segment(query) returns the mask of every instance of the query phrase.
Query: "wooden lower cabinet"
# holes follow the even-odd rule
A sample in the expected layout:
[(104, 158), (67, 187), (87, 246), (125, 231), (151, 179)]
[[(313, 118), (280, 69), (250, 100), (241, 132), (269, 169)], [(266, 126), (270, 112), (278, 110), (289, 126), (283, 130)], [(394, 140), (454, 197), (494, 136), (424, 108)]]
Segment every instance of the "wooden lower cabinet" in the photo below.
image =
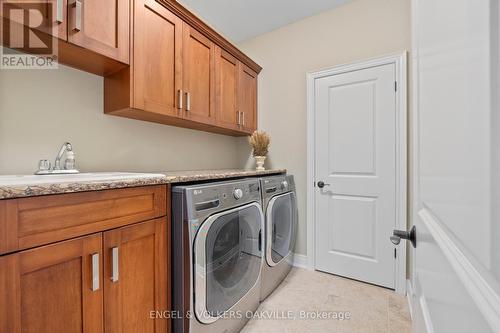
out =
[(151, 312), (168, 310), (170, 302), (169, 280), (167, 275), (169, 267), (168, 240), (169, 239), (167, 218), (165, 217), (108, 231), (6, 255), (0, 257), (0, 333), (44, 333), (63, 332), (67, 333), (132, 332), (169, 332), (170, 324), (167, 319), (152, 319)]
[(168, 298), (167, 292), (169, 281), (167, 274), (167, 225), (166, 218), (163, 218), (117, 229), (104, 233), (104, 275), (105, 333), (132, 332), (167, 332), (167, 319), (152, 319), (151, 315), (155, 316), (155, 311), (162, 312), (167, 310)]
[[(0, 257), (0, 325), (0, 333), (18, 333), (73, 332), (96, 333), (103, 332), (103, 299), (102, 270), (102, 233), (53, 244)], [(93, 273), (97, 274), (93, 280)]]

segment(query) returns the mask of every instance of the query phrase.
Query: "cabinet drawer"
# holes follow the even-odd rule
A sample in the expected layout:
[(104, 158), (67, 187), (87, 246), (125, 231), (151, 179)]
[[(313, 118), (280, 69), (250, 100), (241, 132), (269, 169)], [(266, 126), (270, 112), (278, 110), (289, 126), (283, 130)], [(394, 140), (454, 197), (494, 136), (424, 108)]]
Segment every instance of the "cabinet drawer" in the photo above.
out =
[(0, 203), (0, 241), (0, 253), (2, 254), (92, 233), (152, 219), (166, 215), (166, 185), (159, 185), (122, 189), (55, 195), (9, 200)]

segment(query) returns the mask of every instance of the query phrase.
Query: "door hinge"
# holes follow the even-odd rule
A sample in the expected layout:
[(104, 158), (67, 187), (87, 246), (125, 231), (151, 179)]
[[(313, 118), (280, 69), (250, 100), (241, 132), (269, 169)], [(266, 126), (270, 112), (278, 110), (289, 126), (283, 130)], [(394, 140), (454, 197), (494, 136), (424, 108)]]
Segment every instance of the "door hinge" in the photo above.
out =
[(397, 81), (394, 81), (394, 88), (396, 92), (398, 88)]
[(397, 258), (397, 251), (395, 247), (394, 250), (394, 258)]

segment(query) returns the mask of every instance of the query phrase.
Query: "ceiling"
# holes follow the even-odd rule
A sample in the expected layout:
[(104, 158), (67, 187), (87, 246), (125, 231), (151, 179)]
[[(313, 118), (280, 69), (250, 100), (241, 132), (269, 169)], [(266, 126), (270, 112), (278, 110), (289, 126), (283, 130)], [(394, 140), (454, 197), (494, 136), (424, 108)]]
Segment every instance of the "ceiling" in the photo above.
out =
[(315, 14), (331, 9), (350, 0), (176, 0), (193, 11), (207, 23), (213, 27), (219, 32), (236, 43), (246, 40)]

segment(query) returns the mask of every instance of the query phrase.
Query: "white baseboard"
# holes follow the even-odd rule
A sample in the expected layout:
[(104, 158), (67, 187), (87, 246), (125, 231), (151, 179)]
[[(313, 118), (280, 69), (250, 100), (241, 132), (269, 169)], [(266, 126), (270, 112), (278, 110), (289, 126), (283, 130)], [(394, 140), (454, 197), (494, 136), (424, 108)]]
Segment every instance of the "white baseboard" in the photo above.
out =
[(309, 269), (308, 257), (305, 255), (295, 253), (294, 255), (293, 266), (296, 267), (305, 269)]
[(410, 279), (406, 279), (407, 283), (406, 292), (408, 303), (410, 315), (413, 321), (414, 316), (413, 313), (413, 306), (412, 302), (413, 298), (413, 289), (412, 284)]

